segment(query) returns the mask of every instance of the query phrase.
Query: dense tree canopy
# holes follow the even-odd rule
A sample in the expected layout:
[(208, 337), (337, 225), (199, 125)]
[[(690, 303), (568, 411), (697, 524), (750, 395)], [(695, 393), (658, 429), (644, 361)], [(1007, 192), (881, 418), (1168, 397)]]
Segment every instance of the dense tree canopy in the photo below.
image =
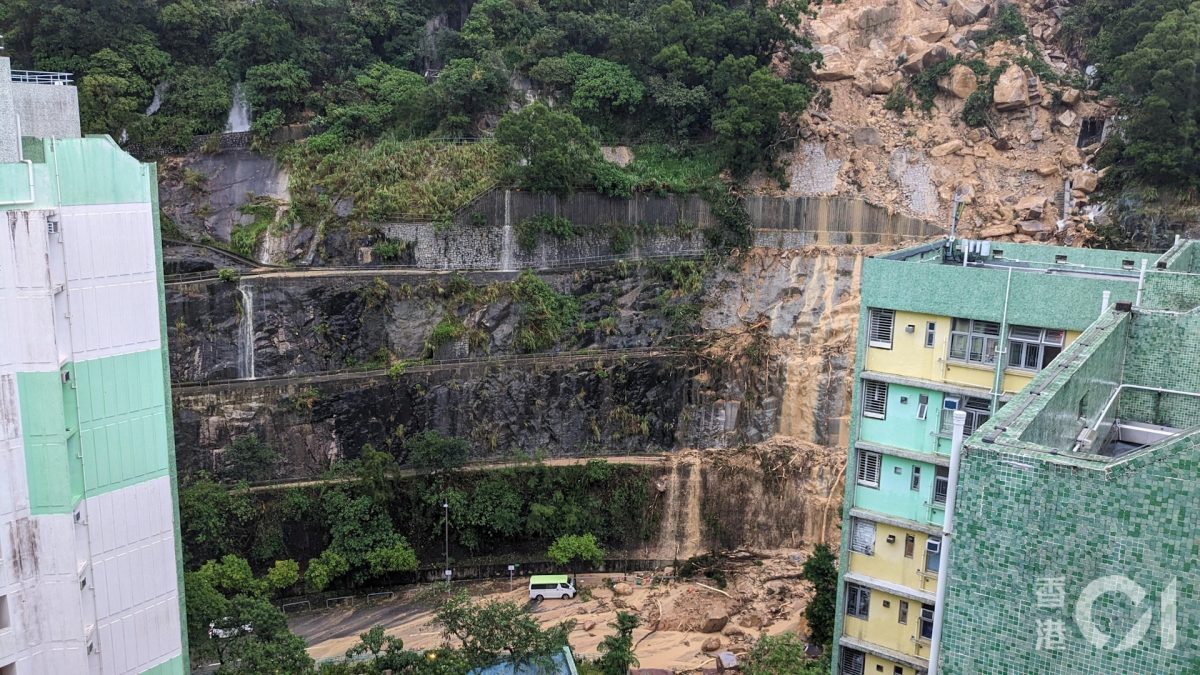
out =
[[(785, 117), (804, 108), (809, 97), (806, 45), (795, 30), (806, 7), (806, 0), (596, 0), (580, 1), (483, 0), (450, 7), (427, 0), (276, 0), (265, 4), (222, 0), (68, 0), (52, 3), (12, 0), (0, 8), (0, 26), (19, 67), (71, 70), (79, 80), (85, 130), (168, 147), (183, 147), (193, 135), (221, 130), (234, 83), (243, 81), (260, 127), (315, 118), (329, 130), (316, 145), (329, 151), (350, 140), (394, 133), (404, 136), (478, 134), (513, 103), (539, 98), (581, 119), (587, 134), (602, 141), (719, 139), (728, 166), (740, 173), (767, 163)], [(161, 105), (151, 117), (144, 114), (158, 91)]]
[(1197, 95), (1200, 82), (1200, 3), (1193, 0), (1087, 0), (1073, 8), (1067, 18), (1064, 35), (1079, 52), (1096, 65), (1099, 84), (1119, 98), (1126, 115), (1119, 121), (1120, 133), (1112, 134), (1098, 162), (1115, 166), (1105, 181), (1108, 186), (1140, 186), (1194, 190), (1200, 187), (1200, 106)]

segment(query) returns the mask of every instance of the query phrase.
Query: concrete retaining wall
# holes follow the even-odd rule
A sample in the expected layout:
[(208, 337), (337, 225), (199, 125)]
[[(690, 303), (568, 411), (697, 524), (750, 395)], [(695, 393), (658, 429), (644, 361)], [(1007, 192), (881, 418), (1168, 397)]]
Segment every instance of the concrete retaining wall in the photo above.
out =
[[(698, 254), (707, 250), (705, 231), (719, 225), (707, 202), (699, 195), (639, 195), (631, 199), (618, 199), (583, 191), (565, 197), (508, 190), (491, 190), (458, 211), (452, 221), (442, 223), (424, 222), (389, 223), (380, 227), (388, 238), (412, 242), (417, 267), (452, 269), (505, 269), (560, 267), (608, 259)], [(774, 248), (795, 248), (816, 244), (894, 244), (943, 234), (941, 229), (925, 221), (893, 213), (860, 200), (811, 197), (754, 197), (747, 198), (746, 206), (754, 232), (754, 246)], [(579, 234), (565, 238), (543, 235), (531, 250), (522, 250), (516, 239), (517, 224), (536, 216), (564, 217), (571, 221)]]

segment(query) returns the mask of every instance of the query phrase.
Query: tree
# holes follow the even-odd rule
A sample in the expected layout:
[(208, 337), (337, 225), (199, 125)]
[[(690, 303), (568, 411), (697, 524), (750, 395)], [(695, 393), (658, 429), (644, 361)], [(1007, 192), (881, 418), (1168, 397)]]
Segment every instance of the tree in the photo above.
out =
[(465, 58), (451, 60), (439, 75), (434, 87), (438, 103), (444, 114), (470, 117), (497, 107), (508, 94), (508, 78), (501, 65), (490, 59), (480, 60)]
[(833, 635), (838, 577), (835, 555), (826, 544), (818, 544), (803, 565), (802, 577), (813, 585), (814, 595), (805, 610), (805, 616), (809, 626), (809, 638), (812, 643), (827, 649), (832, 644)]
[(765, 635), (757, 641), (745, 659), (742, 672), (746, 675), (826, 675), (830, 669), (827, 661), (809, 659), (805, 653), (805, 643), (794, 634), (789, 632), (775, 636)]
[(535, 102), (517, 112), (506, 114), (497, 127), (496, 140), (502, 146), (510, 149), (524, 164), (518, 168), (517, 177), (519, 184), (526, 189), (563, 194), (589, 184), (593, 166), (602, 161), (597, 143), (587, 132), (578, 118), (570, 113), (553, 110), (540, 102)]
[(627, 66), (602, 59), (594, 59), (588, 68), (577, 77), (573, 84), (572, 106), (576, 109), (595, 113), (610, 119), (622, 112), (630, 110), (642, 100), (644, 87), (633, 75)]
[(598, 565), (603, 562), (605, 552), (598, 544), (594, 535), (589, 533), (582, 535), (563, 535), (559, 537), (552, 543), (547, 552), (548, 557), (558, 565), (570, 565), (572, 577), (576, 576), (576, 563), (583, 562)]
[(493, 601), (476, 604), (462, 591), (448, 599), (436, 612), (434, 623), (442, 627), (445, 638), (459, 641), (463, 655), (472, 667), (486, 666), (504, 657), (514, 663), (533, 663), (544, 659), (567, 644), (567, 639), (575, 624), (572, 619), (543, 630), (538, 622), (523, 608), (510, 601)]
[(185, 563), (189, 567), (195, 567), (202, 561), (214, 559), (243, 548), (246, 535), (245, 526), (254, 518), (254, 509), (246, 493), (231, 491), (202, 474), (193, 483), (180, 489), (180, 517)]
[(107, 134), (116, 137), (136, 120), (150, 100), (151, 87), (135, 70), (133, 64), (123, 56), (110, 49), (102, 49), (90, 59), (88, 74), (83, 77), (80, 84), (80, 112), (82, 125), (87, 131)]
[(247, 70), (245, 80), (248, 91), (247, 99), (253, 110), (262, 111), (277, 109), (287, 114), (295, 113), (302, 107), (304, 99), (311, 87), (311, 76), (308, 71), (291, 62), (278, 62), (253, 66)]
[(226, 646), (221, 650), (221, 666), (217, 671), (219, 675), (274, 675), (280, 673), (301, 673), (311, 671), (315, 663), (307, 653), (304, 640), (288, 630), (286, 619), (282, 612), (262, 596), (238, 595), (230, 604), (231, 614), (216, 621), (214, 628), (231, 637), (217, 639)]
[(616, 622), (608, 624), (618, 632), (604, 638), (598, 647), (602, 655), (597, 664), (605, 675), (626, 675), (631, 667), (641, 665), (633, 650), (633, 631), (640, 623), (636, 616), (626, 612), (622, 611), (617, 614)]
[(229, 447), (224, 450), (221, 456), (223, 463), (222, 477), (229, 481), (260, 481), (270, 477), (279, 458), (278, 452), (268, 444), (260, 440), (256, 434), (250, 433), (236, 438)]
[(717, 83), (724, 88), (726, 104), (713, 118), (713, 127), (718, 137), (718, 144), (725, 164), (735, 175), (744, 176), (757, 168), (770, 167), (774, 160), (773, 148), (782, 127), (782, 114), (801, 112), (807, 105), (812, 91), (805, 85), (785, 82), (773, 74), (769, 68), (756, 68), (747, 76), (739, 72), (741, 64), (728, 56), (721, 65), (727, 80)]
[(337, 578), (349, 571), (349, 564), (344, 557), (330, 549), (326, 549), (317, 557), (310, 560), (305, 572), (305, 581), (314, 592), (322, 592)]
[(428, 430), (407, 438), (404, 443), (405, 461), (416, 469), (444, 472), (462, 467), (468, 459), (470, 447), (466, 441), (455, 437), (444, 435), (435, 430)]
[(1166, 13), (1134, 49), (1118, 58), (1114, 78), (1125, 99), (1128, 117), (1122, 125), (1123, 134), (1114, 139), (1119, 162), (1132, 182), (1159, 186), (1200, 187), (1200, 102), (1196, 95), (1200, 82), (1200, 2), (1193, 2), (1186, 10), (1180, 9)]
[(285, 616), (271, 603), (271, 598), (295, 584), (299, 577), (298, 566), (294, 561), (278, 561), (261, 577), (255, 577), (247, 561), (235, 555), (227, 555), (218, 560), (208, 560), (198, 571), (185, 574), (188, 636), (191, 649), (199, 654), (215, 656), (222, 664), (222, 673), (276, 673), (274, 663), (285, 667), (284, 672), (302, 672), (301, 665), (311, 668), (312, 660), (306, 655), (304, 641), (288, 632)]

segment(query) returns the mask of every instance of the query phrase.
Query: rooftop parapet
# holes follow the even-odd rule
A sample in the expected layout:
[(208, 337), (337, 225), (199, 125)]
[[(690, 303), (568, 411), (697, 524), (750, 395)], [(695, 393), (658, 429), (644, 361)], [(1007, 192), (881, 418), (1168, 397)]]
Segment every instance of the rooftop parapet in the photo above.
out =
[(64, 85), (73, 85), (73, 73), (44, 71), (18, 70), (11, 70), (11, 81), (16, 83), (29, 84)]

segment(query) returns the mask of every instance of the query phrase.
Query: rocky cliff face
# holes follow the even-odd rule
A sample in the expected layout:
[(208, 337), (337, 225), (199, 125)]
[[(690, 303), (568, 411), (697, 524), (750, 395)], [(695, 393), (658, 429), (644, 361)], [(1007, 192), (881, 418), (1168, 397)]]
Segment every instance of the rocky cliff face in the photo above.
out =
[[(825, 60), (816, 77), (829, 93), (806, 112), (800, 140), (791, 161), (790, 194), (849, 194), (948, 225), (955, 195), (965, 202), (961, 225), (969, 235), (1083, 244), (1098, 210), (1087, 204), (1098, 177), (1085, 163), (1098, 148), (1104, 121), (1117, 113), (1111, 102), (1068, 84), (1086, 81), (1055, 43), (1066, 4), (1058, 0), (1008, 3), (971, 0), (932, 2), (921, 0), (848, 0), (815, 5), (816, 16), (805, 29)], [(964, 122), (964, 108), (970, 106), (978, 120), (974, 129)], [(923, 111), (922, 90), (930, 107)], [(931, 71), (942, 75), (930, 81)]]
[[(430, 428), (469, 439), (476, 457), (619, 454), (757, 444), (781, 433), (793, 442), (833, 447), (843, 440), (853, 358), (853, 328), (857, 314), (857, 276), (864, 248), (785, 250), (756, 249), (728, 263), (699, 267), (594, 270), (546, 277), (553, 287), (578, 299), (579, 324), (551, 350), (518, 362), (495, 361), (519, 352), (512, 339), (522, 320), (512, 301), (495, 285), (504, 275), (465, 277), (438, 275), (243, 278), (239, 284), (217, 282), (172, 287), (169, 305), (173, 375), (176, 381), (229, 378), (245, 370), (245, 345), (253, 345), (255, 376), (309, 375), (354, 364), (382, 366), (397, 359), (491, 357), (491, 361), (413, 363), (386, 374), (178, 389), (176, 396), (178, 455), (184, 469), (212, 468), (235, 436), (254, 432), (288, 456), (276, 471), (279, 477), (313, 476), (340, 458), (357, 456), (365, 442), (400, 453), (403, 436)], [(465, 338), (433, 348), (433, 332), (449, 315), (462, 322)], [(254, 327), (246, 334), (246, 286), (251, 286)], [(572, 356), (578, 349), (614, 350), (597, 358)]]

